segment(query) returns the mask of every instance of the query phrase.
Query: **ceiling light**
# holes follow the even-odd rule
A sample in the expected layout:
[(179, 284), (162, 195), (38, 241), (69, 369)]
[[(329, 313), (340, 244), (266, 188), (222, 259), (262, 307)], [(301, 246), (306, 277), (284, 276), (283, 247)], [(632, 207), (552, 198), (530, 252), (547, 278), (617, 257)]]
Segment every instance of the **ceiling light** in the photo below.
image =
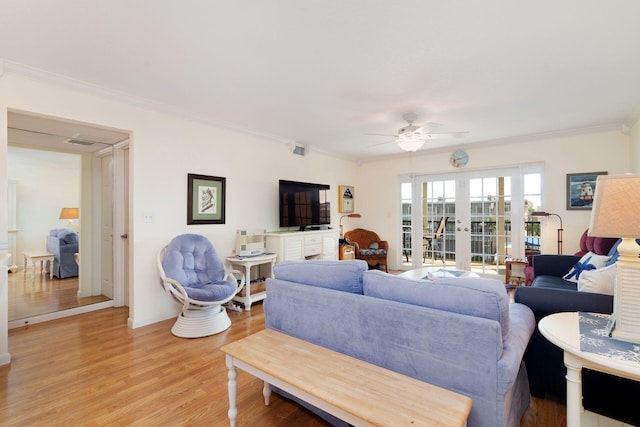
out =
[(421, 148), (424, 144), (425, 140), (420, 132), (407, 132), (398, 136), (396, 142), (401, 149), (407, 151), (414, 152)]

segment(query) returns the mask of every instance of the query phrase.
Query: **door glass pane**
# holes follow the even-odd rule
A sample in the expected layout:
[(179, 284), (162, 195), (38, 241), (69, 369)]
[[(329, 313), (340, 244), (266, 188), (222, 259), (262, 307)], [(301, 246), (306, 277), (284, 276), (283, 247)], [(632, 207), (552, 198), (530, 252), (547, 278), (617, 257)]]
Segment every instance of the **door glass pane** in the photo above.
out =
[(424, 266), (441, 265), (455, 265), (455, 234), (454, 230), (455, 222), (456, 180), (443, 180), (441, 181), (430, 181), (422, 183), (422, 210), (423, 214), (422, 221), (423, 240), (422, 249), (422, 261)]
[(401, 184), (401, 198), (402, 220), (402, 234), (401, 238), (402, 244), (402, 263), (408, 266), (411, 266), (412, 258), (411, 259), (412, 251), (412, 184), (407, 182)]
[(473, 271), (488, 274), (498, 274), (500, 265), (504, 265), (505, 258), (511, 256), (510, 223), (511, 211), (511, 177), (486, 177), (484, 178), (473, 178), (469, 180), (471, 219), (471, 258)]
[(540, 232), (540, 217), (534, 217), (529, 215), (533, 212), (542, 211), (542, 178), (540, 173), (532, 173), (523, 175), (524, 187), (525, 211), (525, 255), (534, 255), (540, 253), (540, 245), (541, 241)]

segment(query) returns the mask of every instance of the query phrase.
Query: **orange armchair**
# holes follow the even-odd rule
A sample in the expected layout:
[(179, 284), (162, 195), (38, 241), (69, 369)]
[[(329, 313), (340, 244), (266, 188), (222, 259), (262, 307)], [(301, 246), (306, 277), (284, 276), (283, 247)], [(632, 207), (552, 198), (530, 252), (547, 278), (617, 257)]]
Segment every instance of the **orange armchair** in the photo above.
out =
[(355, 255), (356, 259), (365, 260), (370, 267), (379, 267), (384, 264), (385, 271), (388, 271), (387, 264), (388, 242), (381, 240), (375, 232), (359, 228), (349, 231), (344, 234), (345, 239), (351, 242), (355, 247)]

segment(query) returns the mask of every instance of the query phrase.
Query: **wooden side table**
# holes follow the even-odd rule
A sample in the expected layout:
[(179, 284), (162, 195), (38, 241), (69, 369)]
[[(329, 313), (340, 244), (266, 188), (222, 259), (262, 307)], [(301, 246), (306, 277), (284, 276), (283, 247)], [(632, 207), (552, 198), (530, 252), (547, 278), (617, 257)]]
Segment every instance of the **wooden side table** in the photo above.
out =
[(505, 261), (505, 268), (506, 272), (505, 277), (505, 283), (513, 287), (523, 285), (526, 281), (525, 269), (528, 264), (527, 260), (507, 258)]
[(23, 253), (24, 257), (24, 270), (26, 274), (27, 269), (29, 262), (33, 268), (33, 278), (35, 278), (36, 267), (36, 263), (39, 262), (40, 264), (41, 274), (44, 273), (44, 262), (49, 261), (50, 263), (50, 279), (54, 278), (53, 277), (53, 264), (55, 255), (46, 251), (26, 251)]
[(258, 292), (253, 295), (251, 293), (251, 267), (265, 264), (269, 264), (271, 269), (269, 276), (273, 278), (273, 266), (275, 265), (277, 254), (271, 253), (272, 254), (267, 254), (249, 257), (244, 257), (232, 256), (226, 258), (227, 262), (233, 266), (245, 268), (245, 296), (242, 296), (243, 289), (240, 289), (237, 294), (233, 298), (234, 301), (242, 303), (245, 307), (245, 311), (250, 311), (252, 303), (264, 300), (266, 297), (266, 290), (264, 291)]
[(339, 260), (351, 260), (355, 259), (355, 247), (352, 245), (341, 245), (339, 248)]
[[(582, 405), (582, 367), (596, 371), (607, 373), (640, 382), (640, 362), (629, 360), (619, 360), (614, 358), (585, 351), (581, 351), (580, 341), (579, 312), (561, 312), (544, 317), (538, 324), (539, 331), (549, 341), (564, 350), (564, 363), (567, 369), (566, 381), (567, 387), (567, 427), (580, 427), (583, 410)], [(633, 404), (632, 400), (628, 403)]]

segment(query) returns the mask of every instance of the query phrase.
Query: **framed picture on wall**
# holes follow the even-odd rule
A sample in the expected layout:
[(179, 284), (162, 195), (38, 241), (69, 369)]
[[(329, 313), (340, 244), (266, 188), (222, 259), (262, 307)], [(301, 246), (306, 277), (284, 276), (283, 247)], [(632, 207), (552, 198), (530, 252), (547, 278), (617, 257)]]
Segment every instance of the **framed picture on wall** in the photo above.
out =
[(593, 196), (595, 192), (597, 177), (601, 175), (607, 175), (609, 172), (590, 172), (588, 173), (581, 173), (567, 174), (566, 184), (567, 206), (566, 205), (567, 210), (591, 210), (593, 205)]
[(225, 214), (226, 178), (211, 176), (192, 174), (188, 174), (187, 225), (202, 224), (225, 224)]
[(339, 185), (339, 203), (338, 207), (339, 213), (354, 213), (354, 186)]

